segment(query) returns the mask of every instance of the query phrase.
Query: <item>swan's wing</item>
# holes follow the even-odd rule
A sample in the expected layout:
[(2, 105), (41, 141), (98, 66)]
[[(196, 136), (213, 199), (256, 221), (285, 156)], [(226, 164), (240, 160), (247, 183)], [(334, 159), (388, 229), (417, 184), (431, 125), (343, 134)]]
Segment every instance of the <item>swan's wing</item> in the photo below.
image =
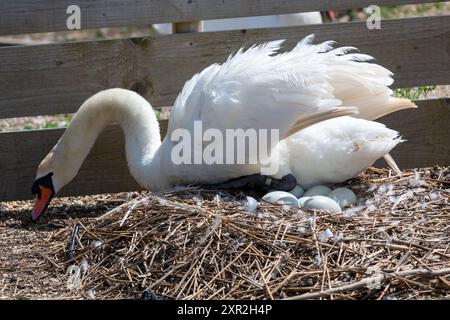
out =
[[(393, 84), (392, 72), (385, 68), (375, 63), (368, 63), (375, 58), (365, 54), (351, 53), (358, 49), (351, 47), (340, 47), (327, 51), (315, 58), (321, 59), (326, 67), (335, 98), (341, 100), (344, 105), (349, 105), (357, 107), (359, 112), (356, 117), (369, 120), (373, 120), (390, 113), (409, 108), (416, 108), (415, 104), (408, 99), (392, 97), (393, 93), (389, 86)], [(308, 47), (303, 46), (294, 49), (292, 53), (298, 55), (303, 55), (305, 50), (309, 50)]]
[(330, 42), (314, 46), (310, 45), (310, 37), (297, 44), (297, 48), (305, 47), (305, 50), (295, 54), (277, 53), (283, 41), (275, 41), (252, 47), (247, 50), (240, 49), (234, 56), (230, 56), (225, 63), (208, 67), (188, 81), (178, 97), (172, 110), (168, 133), (169, 135), (177, 128), (191, 129), (194, 121), (202, 121), (203, 130), (214, 128), (223, 131), (229, 129), (279, 129), (280, 138), (292, 134), (308, 125), (342, 115), (356, 113), (355, 109), (344, 107), (341, 100), (334, 97), (326, 70), (326, 65), (314, 57), (329, 48)]

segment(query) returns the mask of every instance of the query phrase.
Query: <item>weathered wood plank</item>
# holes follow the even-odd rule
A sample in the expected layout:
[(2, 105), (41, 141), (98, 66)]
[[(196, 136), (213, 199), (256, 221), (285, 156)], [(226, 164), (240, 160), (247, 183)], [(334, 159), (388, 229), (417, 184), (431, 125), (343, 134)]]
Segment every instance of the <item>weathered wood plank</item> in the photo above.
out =
[[(402, 111), (385, 117), (380, 120), (391, 128), (398, 130), (407, 141), (398, 146), (392, 153), (399, 165), (404, 168), (431, 166), (435, 164), (450, 165), (450, 146), (448, 142), (450, 138), (450, 99), (435, 100), (418, 101), (419, 109)], [(31, 131), (12, 133), (0, 133), (0, 201), (10, 200), (31, 199), (30, 189), (38, 164), (64, 132), (60, 128), (51, 130)], [(62, 195), (76, 195), (136, 190), (140, 189), (129, 174), (124, 153), (124, 141), (122, 131), (117, 127), (110, 127), (99, 138), (75, 180), (63, 189)], [(161, 131), (164, 135), (168, 122), (162, 122)], [(379, 165), (385, 166), (381, 161)]]
[(1, 0), (0, 5), (0, 35), (8, 35), (26, 33), (61, 31), (67, 31), (66, 21), (69, 16), (67, 9), (70, 5), (77, 4), (81, 11), (81, 29), (136, 25), (148, 25), (154, 23), (191, 21), (250, 16), (267, 15), (315, 11), (322, 11), (330, 9), (340, 10), (376, 5), (387, 5), (430, 2), (438, 2), (438, 0), (344, 0), (337, 1), (329, 0), (235, 0), (133, 0), (131, 4), (127, 1), (119, 0), (105, 0), (101, 1), (83, 0), (74, 1), (70, 0), (42, 0), (38, 1), (20, 0)]
[(383, 21), (381, 30), (368, 30), (364, 23), (327, 24), (323, 25), (212, 33), (196, 33), (133, 39), (84, 42), (0, 48), (0, 118), (75, 112), (85, 99), (100, 90), (113, 87), (131, 88), (142, 94), (155, 106), (170, 106), (186, 80), (210, 64), (223, 61), (244, 44), (254, 43), (283, 38), (287, 39), (286, 48), (290, 47), (306, 35), (316, 33), (318, 41), (334, 39), (341, 45), (352, 45), (377, 58), (377, 62), (389, 68), (395, 73), (396, 87), (404, 87), (450, 83), (450, 65), (449, 61), (450, 39), (450, 16), (441, 16)]
[[(429, 167), (436, 164), (441, 165), (450, 165), (450, 98), (445, 99), (417, 101), (418, 109), (403, 110), (386, 116), (379, 119), (379, 122), (384, 123), (387, 127), (399, 131), (404, 139), (407, 140), (396, 147), (391, 154), (396, 161), (400, 168)], [(376, 163), (377, 166), (385, 166), (384, 161), (381, 160)]]

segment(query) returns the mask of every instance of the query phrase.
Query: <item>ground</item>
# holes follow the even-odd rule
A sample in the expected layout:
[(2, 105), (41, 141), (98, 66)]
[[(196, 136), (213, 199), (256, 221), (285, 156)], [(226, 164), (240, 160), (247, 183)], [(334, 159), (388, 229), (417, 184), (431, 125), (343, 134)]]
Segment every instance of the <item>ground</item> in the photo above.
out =
[(0, 275), (2, 275), (0, 282), (0, 299), (9, 298), (19, 299), (24, 298), (55, 298), (70, 297), (71, 293), (66, 288), (67, 276), (59, 268), (55, 268), (47, 257), (52, 250), (48, 239), (60, 230), (72, 224), (74, 220), (85, 217), (95, 217), (122, 203), (138, 193), (122, 193), (93, 196), (79, 197), (56, 198), (46, 217), (40, 223), (33, 223), (30, 218), (32, 207), (32, 201), (21, 201), (0, 203)]

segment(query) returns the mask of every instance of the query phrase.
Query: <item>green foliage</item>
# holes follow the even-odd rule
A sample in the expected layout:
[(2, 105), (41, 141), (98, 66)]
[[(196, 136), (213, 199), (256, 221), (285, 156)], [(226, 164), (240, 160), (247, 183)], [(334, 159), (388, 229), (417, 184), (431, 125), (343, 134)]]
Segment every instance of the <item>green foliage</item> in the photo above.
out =
[(48, 129), (52, 128), (56, 128), (59, 126), (56, 123), (52, 122), (46, 122), (43, 126), (43, 128)]
[(417, 13), (421, 13), (429, 11), (434, 9), (441, 10), (444, 8), (444, 4), (442, 3), (433, 3), (435, 4), (430, 3), (428, 4), (418, 4), (416, 7), (416, 9)]
[[(380, 12), (383, 19), (392, 19), (399, 18), (405, 15), (405, 14), (409, 15), (414, 12), (419, 15), (422, 15), (428, 12), (432, 12), (435, 10), (442, 10), (446, 7), (444, 3), (440, 2), (441, 3), (430, 3), (418, 4), (414, 6), (412, 10), (411, 10), (411, 6), (403, 5), (390, 5), (380, 6)], [(405, 8), (410, 8), (409, 11)]]
[(397, 5), (391, 5), (389, 6), (380, 6), (380, 13), (382, 18), (385, 19), (390, 19), (397, 18), (399, 15), (401, 11), (401, 6)]
[(422, 87), (406, 88), (395, 89), (393, 94), (397, 97), (402, 98), (407, 98), (411, 100), (417, 100), (422, 97), (426, 96), (429, 93), (435, 90), (435, 86), (426, 86)]
[(71, 122), (73, 118), (73, 114), (67, 114), (63, 116), (62, 121), (64, 121), (66, 124), (67, 125)]
[(103, 34), (101, 30), (97, 30), (95, 33), (95, 38), (98, 39), (102, 39), (104, 38)]
[(153, 111), (155, 112), (156, 117), (158, 121), (161, 120), (161, 112), (157, 110)]

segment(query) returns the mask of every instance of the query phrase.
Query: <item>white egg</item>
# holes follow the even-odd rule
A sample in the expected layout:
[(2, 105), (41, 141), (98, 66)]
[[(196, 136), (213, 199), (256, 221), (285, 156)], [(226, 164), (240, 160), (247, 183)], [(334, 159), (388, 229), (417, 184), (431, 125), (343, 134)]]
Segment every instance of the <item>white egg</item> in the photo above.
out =
[(310, 209), (327, 210), (325, 211), (336, 212), (341, 212), (341, 209), (339, 205), (332, 199), (325, 196), (314, 196), (305, 201), (303, 207)]
[(303, 197), (301, 196), (303, 195), (305, 191), (304, 190), (301, 186), (298, 185), (293, 189), (288, 192), (292, 194), (297, 198)]
[(304, 203), (308, 200), (312, 198), (310, 197), (302, 197), (298, 199), (298, 202), (300, 207), (304, 207)]
[(331, 191), (332, 190), (328, 187), (323, 185), (318, 185), (308, 189), (304, 194), (303, 196), (311, 197), (314, 196), (324, 196), (328, 195)]
[(259, 204), (257, 200), (252, 197), (248, 196), (247, 195), (246, 200), (244, 206), (244, 210), (248, 213), (252, 213), (256, 211), (256, 207), (257, 208)]
[(356, 197), (352, 190), (342, 187), (341, 188), (337, 188), (330, 192), (327, 196), (337, 202), (341, 208), (344, 208), (349, 207), (356, 204)]
[(282, 191), (273, 191), (275, 192), (270, 192), (263, 196), (262, 199), (268, 202), (280, 204), (287, 205), (297, 208), (299, 207), (298, 201), (296, 197), (290, 193)]

